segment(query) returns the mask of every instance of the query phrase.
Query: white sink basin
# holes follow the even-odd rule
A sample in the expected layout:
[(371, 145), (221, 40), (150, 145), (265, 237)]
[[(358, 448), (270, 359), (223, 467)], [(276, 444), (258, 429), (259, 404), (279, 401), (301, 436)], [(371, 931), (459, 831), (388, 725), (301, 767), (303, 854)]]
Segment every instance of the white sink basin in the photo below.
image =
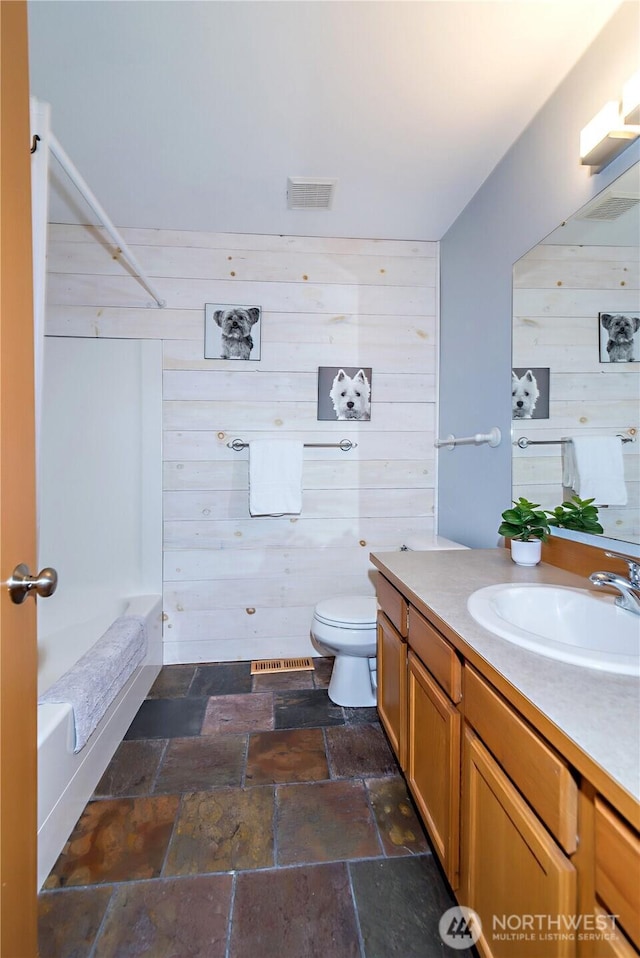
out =
[(467, 607), (473, 618), (484, 628), (521, 647), (558, 660), (604, 671), (640, 676), (640, 617), (616, 606), (614, 596), (597, 596), (587, 590), (539, 584), (500, 584), (478, 590), (469, 597)]

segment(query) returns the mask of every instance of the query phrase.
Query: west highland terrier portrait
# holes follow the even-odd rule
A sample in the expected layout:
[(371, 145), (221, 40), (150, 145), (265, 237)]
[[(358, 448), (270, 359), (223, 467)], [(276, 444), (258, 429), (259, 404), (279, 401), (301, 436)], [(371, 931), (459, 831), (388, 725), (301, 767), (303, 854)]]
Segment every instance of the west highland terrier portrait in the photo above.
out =
[(318, 419), (328, 419), (342, 421), (369, 421), (371, 417), (371, 369), (352, 367), (320, 367), (318, 371)]
[(330, 396), (337, 420), (370, 420), (370, 386), (362, 367), (352, 379), (343, 369), (339, 370), (334, 379), (330, 392)]
[(256, 336), (261, 311), (259, 307), (229, 306), (218, 307), (207, 303), (205, 314), (205, 358), (219, 358), (227, 360), (247, 360), (260, 358), (260, 350), (259, 335)]
[(529, 419), (548, 419), (550, 415), (549, 409), (550, 403), (550, 367), (512, 367), (512, 420)]
[(539, 396), (539, 390), (536, 378), (531, 369), (527, 369), (525, 373), (520, 378), (513, 369), (512, 373), (512, 419), (532, 419)]
[[(640, 318), (636, 316), (630, 316), (619, 314), (599, 313), (601, 327), (606, 330), (606, 334), (601, 331), (601, 339), (600, 362), (620, 362), (625, 363), (637, 361), (634, 357), (634, 337), (640, 326)], [(606, 343), (602, 342), (606, 338)]]

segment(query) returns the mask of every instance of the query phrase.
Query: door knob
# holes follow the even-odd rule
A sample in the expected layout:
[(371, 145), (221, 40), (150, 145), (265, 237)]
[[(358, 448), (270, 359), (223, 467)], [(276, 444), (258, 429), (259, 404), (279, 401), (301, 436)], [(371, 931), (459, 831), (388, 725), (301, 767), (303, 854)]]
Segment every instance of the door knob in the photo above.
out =
[(58, 578), (56, 570), (52, 568), (45, 568), (36, 576), (32, 576), (27, 565), (21, 563), (15, 567), (11, 576), (7, 583), (11, 599), (15, 604), (21, 604), (30, 593), (34, 592), (42, 598), (50, 596), (55, 592), (57, 586)]

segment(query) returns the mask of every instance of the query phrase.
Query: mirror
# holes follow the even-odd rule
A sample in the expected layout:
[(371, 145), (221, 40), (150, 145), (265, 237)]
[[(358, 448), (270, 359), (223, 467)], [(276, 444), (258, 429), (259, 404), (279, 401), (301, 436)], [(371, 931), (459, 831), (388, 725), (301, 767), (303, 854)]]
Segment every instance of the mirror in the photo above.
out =
[[(640, 313), (640, 164), (636, 164), (518, 261), (513, 269), (513, 304), (512, 373), (514, 418), (512, 424), (512, 498), (524, 496), (550, 510), (573, 493), (562, 485), (567, 469), (564, 437), (593, 436), (622, 437), (623, 489), (627, 503), (621, 506), (619, 479), (612, 461), (612, 478), (619, 484), (610, 504), (598, 510), (606, 538), (640, 545), (640, 330), (634, 329)], [(548, 385), (547, 404), (540, 415), (536, 395), (539, 374)], [(572, 538), (606, 545), (601, 537), (567, 534)]]

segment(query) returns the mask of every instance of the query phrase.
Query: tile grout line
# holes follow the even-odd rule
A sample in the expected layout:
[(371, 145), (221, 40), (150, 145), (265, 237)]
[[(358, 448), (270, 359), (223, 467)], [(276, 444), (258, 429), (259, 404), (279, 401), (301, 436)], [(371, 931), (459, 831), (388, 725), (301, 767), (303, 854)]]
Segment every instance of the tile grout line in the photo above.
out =
[(278, 842), (278, 825), (280, 804), (279, 789), (279, 785), (274, 782), (273, 789), (273, 814), (272, 823), (273, 845), (273, 854), (274, 868), (279, 868), (281, 867), (278, 862), (279, 855), (278, 854), (279, 847)]
[(354, 887), (353, 886), (353, 878), (350, 861), (345, 862), (351, 896), (354, 913), (355, 922), (357, 931), (361, 958), (366, 958), (365, 944), (361, 926), (360, 916)]
[(362, 781), (370, 813), (376, 832), (376, 834), (382, 857), (386, 859), (390, 857), (387, 853), (381, 836), (380, 827), (373, 805), (371, 794), (365, 778), (364, 776), (358, 780)]
[(195, 680), (198, 670), (199, 666), (196, 664), (194, 667), (192, 675), (186, 690), (185, 697), (190, 697), (191, 688)]
[(176, 831), (183, 809), (184, 797), (189, 792), (181, 792), (179, 795), (179, 800), (176, 808), (176, 812), (171, 831), (160, 868), (157, 878), (162, 880), (167, 878), (180, 877), (178, 876), (166, 876), (164, 872), (166, 867), (169, 855)]
[(230, 958), (231, 952), (232, 933), (237, 885), (238, 879), (238, 871), (232, 871), (232, 883), (231, 894), (229, 904), (229, 909), (227, 919), (227, 932), (225, 950), (225, 958)]
[(160, 756), (152, 782), (149, 789), (149, 795), (150, 797), (156, 794), (156, 788), (160, 774), (169, 746), (170, 738), (166, 738), (164, 741), (164, 745)]
[(110, 897), (101, 920), (96, 931), (93, 942), (88, 954), (88, 958), (95, 958), (97, 945), (101, 936), (107, 920), (107, 918), (111, 911), (115, 907), (114, 903), (117, 887), (116, 885), (112, 885)]

